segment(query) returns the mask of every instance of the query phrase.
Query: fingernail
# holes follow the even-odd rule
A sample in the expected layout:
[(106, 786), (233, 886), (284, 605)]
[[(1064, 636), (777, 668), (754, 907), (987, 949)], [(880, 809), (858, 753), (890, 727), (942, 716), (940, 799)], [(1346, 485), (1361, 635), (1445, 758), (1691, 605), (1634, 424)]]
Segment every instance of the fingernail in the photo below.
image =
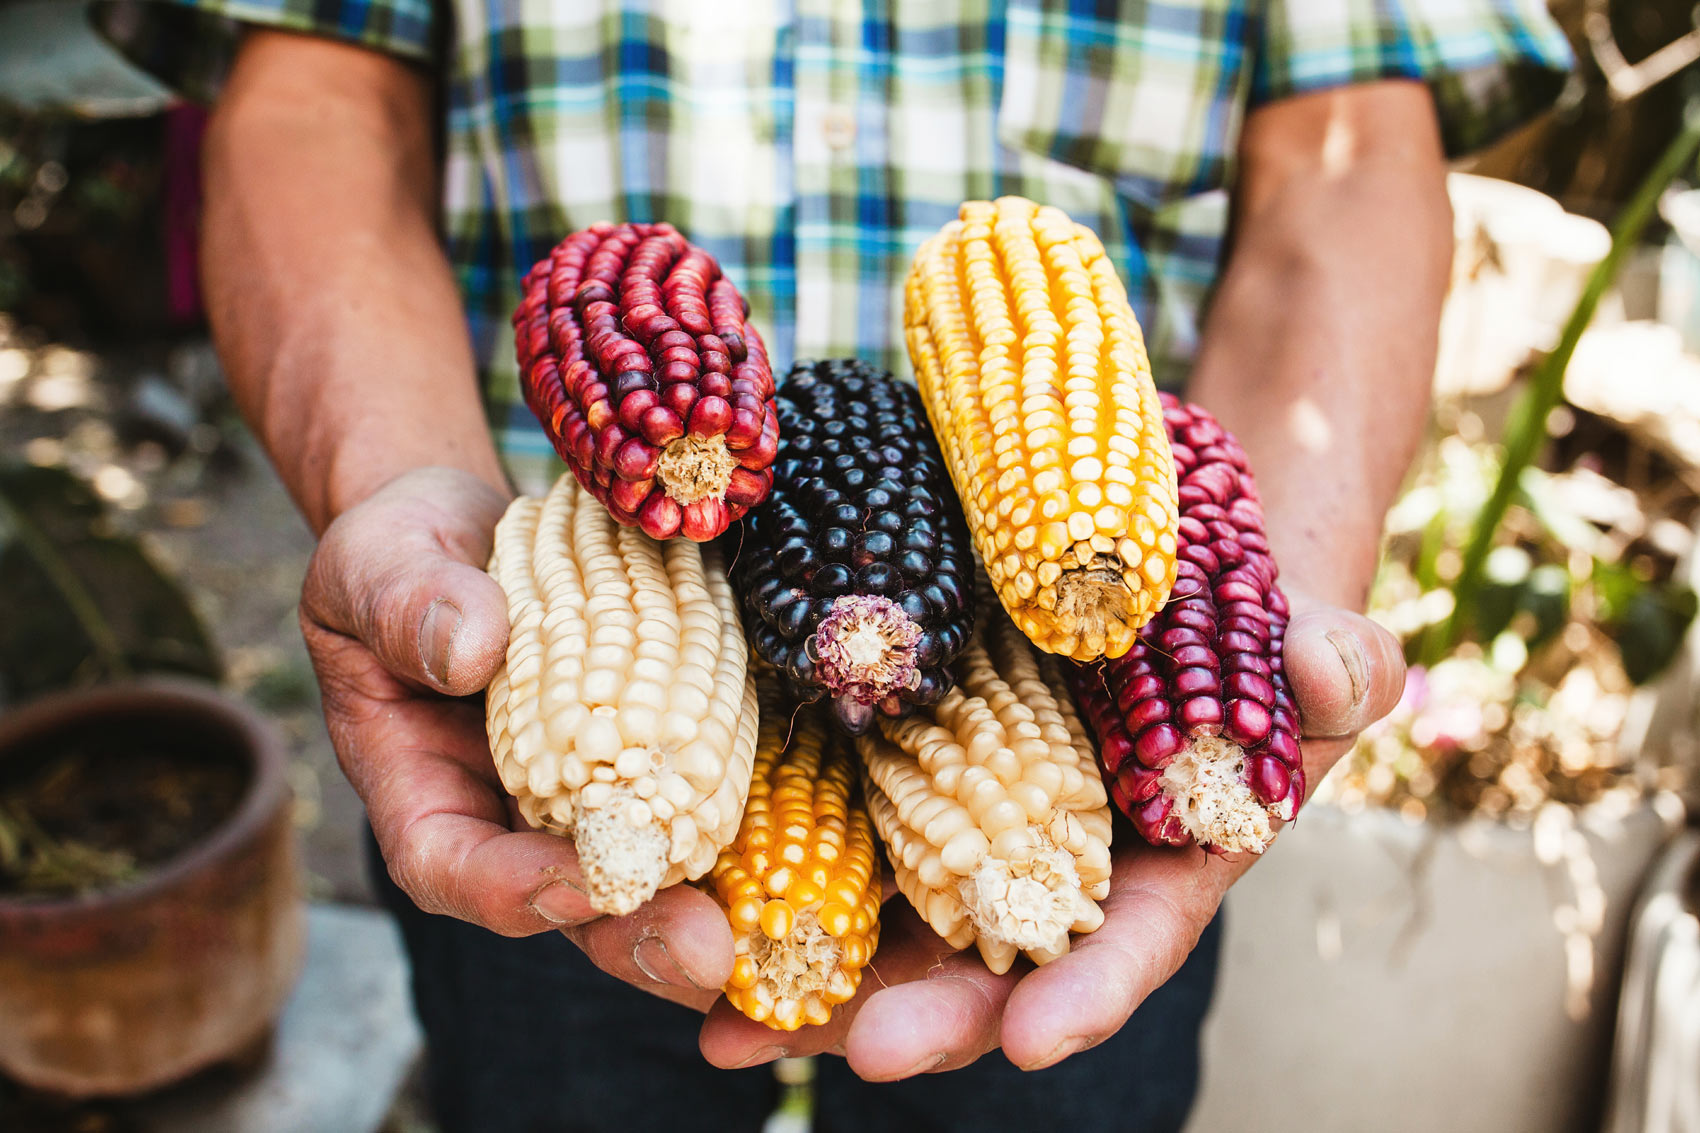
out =
[(588, 896), (580, 887), (568, 880), (561, 879), (546, 886), (533, 896), (530, 905), (540, 916), (556, 925), (578, 925), (595, 918), (594, 913), (587, 913)]
[(462, 621), (462, 612), (450, 600), (439, 598), (431, 604), (421, 624), (419, 646), (421, 658), (430, 675), (440, 684), (446, 684), (449, 674), (454, 640)]
[(833, 1044), (827, 1048), (826, 1053), (843, 1057), (847, 1057), (847, 1050), (845, 1045), (842, 1041)]
[(877, 1076), (870, 1076), (868, 1080), (881, 1082), (902, 1080), (913, 1076), (930, 1072), (941, 1066), (948, 1058), (947, 1052), (938, 1052), (924, 1057), (905, 1070), (893, 1075)]
[(653, 982), (677, 986), (686, 986), (701, 989), (694, 979), (672, 958), (663, 939), (659, 935), (650, 934), (640, 937), (631, 951), (633, 963)]
[(774, 1061), (788, 1056), (787, 1048), (769, 1044), (758, 1049), (743, 1061), (737, 1064), (736, 1068), (745, 1068)]
[(1049, 1067), (1076, 1053), (1096, 1045), (1101, 1041), (1101, 1037), (1087, 1036), (1076, 1036), (1062, 1041), (1045, 1057), (1023, 1066), (1023, 1070), (1032, 1071)]
[(1347, 675), (1352, 688), (1352, 703), (1355, 708), (1363, 703), (1368, 685), (1367, 663), (1363, 653), (1361, 644), (1356, 635), (1338, 630), (1329, 630), (1325, 636), (1334, 648)]

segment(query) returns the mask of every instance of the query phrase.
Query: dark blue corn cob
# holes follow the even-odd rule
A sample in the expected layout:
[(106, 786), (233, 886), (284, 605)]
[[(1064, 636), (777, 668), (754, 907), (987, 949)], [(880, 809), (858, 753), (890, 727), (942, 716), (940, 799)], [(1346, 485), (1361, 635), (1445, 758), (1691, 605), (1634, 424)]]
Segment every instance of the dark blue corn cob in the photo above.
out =
[(947, 666), (965, 644), (972, 626), (973, 558), (957, 498), (916, 389), (857, 360), (798, 362), (777, 392), (780, 442), (770, 496), (746, 518), (732, 576), (744, 604), (746, 630), (758, 655), (781, 671), (792, 695), (803, 701), (831, 698), (836, 721), (853, 735), (867, 730), (877, 713), (898, 717), (913, 705), (935, 703), (951, 686)]

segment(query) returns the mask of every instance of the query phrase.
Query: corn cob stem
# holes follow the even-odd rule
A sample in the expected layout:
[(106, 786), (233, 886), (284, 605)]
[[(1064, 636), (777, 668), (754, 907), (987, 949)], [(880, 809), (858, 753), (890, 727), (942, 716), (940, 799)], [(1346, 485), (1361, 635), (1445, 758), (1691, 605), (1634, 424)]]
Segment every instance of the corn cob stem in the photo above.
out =
[(573, 836), (593, 907), (612, 915), (630, 913), (663, 886), (704, 874), (736, 831), (748, 786), (757, 724), (756, 698), (736, 606), (716, 553), (683, 539), (660, 543), (618, 524), (565, 475), (545, 499), (517, 499), (497, 527), (489, 570), (508, 597), (511, 631), (507, 658), (487, 692), (488, 736), (499, 775), (530, 826)]
[(833, 1007), (853, 997), (878, 940), (879, 891), (873, 830), (867, 807), (859, 796), (853, 759), (846, 741), (825, 727), (817, 710), (804, 707), (793, 715), (772, 679), (758, 682), (762, 707), (754, 778), (738, 837), (718, 858), (711, 886), (733, 925), (736, 956), (732, 976), (724, 991), (729, 1001), (750, 1018), (783, 1031), (828, 1021)]
[(707, 437), (688, 434), (668, 443), (657, 460), (655, 479), (670, 498), (682, 506), (688, 506), (710, 498), (723, 496), (730, 484), (732, 473), (739, 465), (721, 436)]
[(1281, 654), (1289, 609), (1276, 581), (1255, 487), (1244, 452), (1208, 412), (1162, 395), (1180, 480), (1180, 572), (1167, 604), (1126, 656), (1076, 671), (1076, 693), (1098, 736), (1104, 768), (1113, 778), (1111, 795), (1146, 840), (1159, 845), (1199, 844), (1214, 851), (1263, 853), (1273, 839), (1279, 822), (1293, 818), (1305, 794), (1297, 714), (1283, 671)]
[(1018, 197), (964, 203), (959, 217), (921, 247), (908, 277), (905, 310), (906, 335), (915, 373), (988, 574), (1010, 616), (1038, 647), (1083, 661), (1124, 654), (1174, 582), (1176, 539), (1174, 472), (1140, 331), (1114, 269), (1095, 235), (1059, 211)]
[(1104, 917), (1096, 902), (1108, 894), (1110, 821), (1107, 801), (1086, 729), (1058, 688), (1062, 676), (1056, 660), (1040, 657), (1007, 619), (993, 613), (956, 662), (957, 687), (929, 710), (899, 721), (881, 721), (880, 731), (857, 738), (866, 771), (865, 787), (876, 826), (888, 846), (898, 886), (933, 930), (956, 948), (975, 943), (993, 972), (1007, 971), (1019, 952), (1042, 964), (1069, 951), (1069, 934), (1094, 931)]

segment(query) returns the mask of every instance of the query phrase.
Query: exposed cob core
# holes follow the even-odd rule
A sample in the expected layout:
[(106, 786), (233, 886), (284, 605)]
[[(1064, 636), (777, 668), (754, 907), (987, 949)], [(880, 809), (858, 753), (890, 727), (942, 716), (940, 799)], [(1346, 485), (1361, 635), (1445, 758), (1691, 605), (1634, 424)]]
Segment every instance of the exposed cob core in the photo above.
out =
[(568, 237), (525, 275), (523, 300), (514, 315), (516, 349), (526, 401), (577, 478), (621, 522), (664, 540), (678, 533), (695, 540), (711, 539), (768, 493), (779, 427), (772, 403), (773, 379), (761, 337), (745, 320), (748, 306), (709, 254), (689, 243), (670, 224), (599, 224)]
[(1242, 449), (1209, 413), (1164, 395), (1165, 417), (1180, 478), (1180, 572), (1167, 605), (1141, 633), (1139, 643), (1125, 657), (1076, 672), (1080, 703), (1099, 736), (1103, 766), (1114, 779), (1110, 794), (1147, 840), (1159, 845), (1199, 844), (1217, 851), (1261, 853), (1275, 836), (1277, 822), (1293, 818), (1305, 795), (1297, 714), (1283, 671), (1281, 651), (1289, 612), (1268, 547), (1255, 485)]
[(743, 597), (752, 644), (760, 656), (783, 672), (789, 693), (804, 702), (829, 697), (838, 724), (854, 733), (867, 730), (877, 714), (900, 716), (914, 704), (935, 703), (951, 682), (946, 666), (962, 647), (971, 628), (973, 557), (944, 464), (915, 388), (856, 360), (798, 363), (777, 394), (782, 436), (773, 493), (748, 516), (737, 551), (733, 576)]
[(992, 972), (1007, 972), (1019, 952), (1042, 964), (1069, 951), (1069, 934), (1094, 931), (1104, 917), (1096, 902), (1108, 895), (1110, 811), (1086, 730), (1060, 686), (1060, 662), (1040, 655), (1004, 616), (990, 609), (954, 667), (958, 683), (939, 703), (903, 720), (881, 722), (880, 731), (857, 738), (866, 771), (865, 787), (876, 826), (887, 845), (899, 888), (934, 931), (957, 949), (975, 943)]
[(680, 538), (660, 544), (635, 529), (621, 527), (565, 474), (545, 498), (520, 497), (497, 525), (489, 571), (507, 595), (511, 630), (506, 660), (486, 692), (488, 734), (498, 773), (530, 826), (573, 836), (593, 907), (616, 916), (633, 911), (660, 887), (705, 874), (736, 832), (750, 782), (757, 726), (757, 699), (734, 599), (715, 550)]
[(857, 783), (854, 757), (846, 739), (825, 726), (817, 709), (806, 707), (794, 711), (769, 677), (760, 679), (761, 725), (750, 795), (736, 841), (721, 854), (712, 874), (712, 891), (727, 910), (735, 935), (736, 960), (725, 995), (746, 1016), (782, 1031), (828, 1021), (833, 1007), (853, 997), (878, 940), (880, 898), (873, 827)]
[(1082, 661), (1124, 654), (1165, 597), (1175, 577), (1176, 515), (1174, 473), (1142, 337), (1123, 288), (1097, 237), (1059, 210), (1016, 197), (964, 203), (959, 216), (919, 249), (907, 280), (905, 318), (910, 358), (978, 549), (1001, 601), (1022, 631), (1041, 648)]

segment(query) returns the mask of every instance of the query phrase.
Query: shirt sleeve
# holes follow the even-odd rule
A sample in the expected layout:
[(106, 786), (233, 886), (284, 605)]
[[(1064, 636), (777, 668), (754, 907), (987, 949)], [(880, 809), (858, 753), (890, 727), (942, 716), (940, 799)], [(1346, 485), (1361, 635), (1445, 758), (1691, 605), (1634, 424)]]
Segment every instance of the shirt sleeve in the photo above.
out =
[(1424, 81), (1433, 93), (1447, 156), (1457, 157), (1487, 145), (1552, 105), (1573, 65), (1569, 44), (1540, 0), (1270, 0), (1264, 10), (1250, 97), (1253, 106), (1289, 96), (1357, 83), (1400, 78)]
[(440, 24), (433, 0), (92, 0), (89, 13), (94, 26), (128, 59), (189, 98), (211, 101), (225, 77), (244, 26), (258, 26), (330, 38), (423, 64), (431, 63), (440, 56)]

